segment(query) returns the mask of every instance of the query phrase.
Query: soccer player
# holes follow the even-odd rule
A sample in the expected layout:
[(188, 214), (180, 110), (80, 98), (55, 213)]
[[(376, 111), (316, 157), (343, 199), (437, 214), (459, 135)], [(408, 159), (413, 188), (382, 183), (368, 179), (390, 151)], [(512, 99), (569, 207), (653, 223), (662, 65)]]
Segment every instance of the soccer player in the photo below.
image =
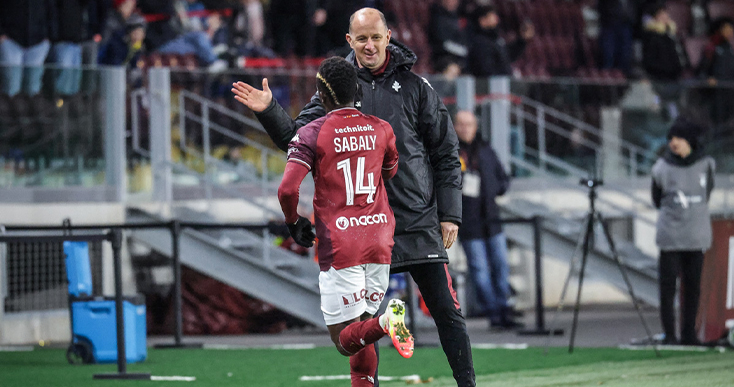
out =
[[(397, 171), (398, 153), (392, 128), (386, 121), (362, 113), (354, 108), (354, 96), (357, 89), (357, 75), (354, 66), (338, 56), (323, 60), (319, 68), (317, 90), (327, 114), (300, 128), (290, 142), (284, 176), (278, 191), (278, 196), (291, 236), (300, 246), (311, 247), (318, 235), (319, 284), (322, 311), (332, 340), (340, 353), (350, 357), (352, 386), (373, 386), (377, 363), (377, 357), (373, 343), (389, 333), (399, 354), (407, 358), (412, 357), (414, 342), (404, 323), (405, 309), (403, 301), (394, 299), (389, 302), (386, 313), (374, 318), (388, 285), (395, 220), (382, 180), (392, 178)], [(313, 174), (315, 185), (314, 206), (316, 235), (310, 221), (297, 213), (300, 184), (310, 170)]]

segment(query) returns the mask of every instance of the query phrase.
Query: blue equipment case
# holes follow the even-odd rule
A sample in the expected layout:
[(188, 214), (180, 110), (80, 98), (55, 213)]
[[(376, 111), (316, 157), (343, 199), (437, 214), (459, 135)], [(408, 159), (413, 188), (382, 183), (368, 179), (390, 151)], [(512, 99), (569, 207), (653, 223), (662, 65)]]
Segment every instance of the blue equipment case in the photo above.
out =
[[(85, 363), (105, 363), (117, 361), (116, 315), (114, 298), (92, 297), (92, 284), (88, 245), (87, 242), (71, 242), (67, 241), (62, 244), (66, 258), (72, 334), (72, 343), (67, 352), (67, 358), (71, 364), (79, 360)], [(125, 297), (123, 304), (124, 334), (126, 359), (128, 363), (144, 361), (147, 357), (146, 334), (146, 309), (143, 295), (132, 297)]]

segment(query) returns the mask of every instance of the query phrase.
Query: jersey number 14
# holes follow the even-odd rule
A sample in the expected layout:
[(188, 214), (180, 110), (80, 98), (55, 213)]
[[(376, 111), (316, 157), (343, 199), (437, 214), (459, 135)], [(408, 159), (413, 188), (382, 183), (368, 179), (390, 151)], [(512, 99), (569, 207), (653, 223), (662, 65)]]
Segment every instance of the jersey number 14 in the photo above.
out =
[(356, 191), (352, 180), (351, 165), (349, 157), (337, 163), (337, 169), (342, 170), (345, 178), (346, 196), (346, 205), (353, 205), (355, 196), (361, 194), (368, 194), (367, 203), (374, 203), (374, 195), (376, 191), (376, 187), (374, 183), (374, 174), (371, 172), (367, 174), (367, 185), (364, 184), (365, 176), (365, 157), (357, 157), (356, 180)]

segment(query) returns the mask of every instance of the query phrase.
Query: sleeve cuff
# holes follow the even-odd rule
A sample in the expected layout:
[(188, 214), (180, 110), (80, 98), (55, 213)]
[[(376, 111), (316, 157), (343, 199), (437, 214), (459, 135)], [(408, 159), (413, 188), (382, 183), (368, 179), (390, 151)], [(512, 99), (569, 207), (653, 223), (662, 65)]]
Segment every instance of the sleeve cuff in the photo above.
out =
[(461, 191), (455, 188), (436, 188), (439, 221), (443, 222), (448, 221), (452, 222), (458, 225), (461, 225), (462, 219), (462, 206)]

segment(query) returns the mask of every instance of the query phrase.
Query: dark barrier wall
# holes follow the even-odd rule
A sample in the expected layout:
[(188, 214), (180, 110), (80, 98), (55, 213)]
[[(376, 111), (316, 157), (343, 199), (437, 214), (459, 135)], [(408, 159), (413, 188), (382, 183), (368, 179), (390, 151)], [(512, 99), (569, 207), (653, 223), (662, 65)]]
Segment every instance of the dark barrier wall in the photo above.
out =
[(714, 219), (712, 223), (713, 233), (713, 241), (712, 248), (706, 253), (704, 263), (701, 285), (701, 296), (697, 324), (700, 339), (707, 342), (720, 339), (727, 333), (726, 320), (734, 320), (734, 219)]

